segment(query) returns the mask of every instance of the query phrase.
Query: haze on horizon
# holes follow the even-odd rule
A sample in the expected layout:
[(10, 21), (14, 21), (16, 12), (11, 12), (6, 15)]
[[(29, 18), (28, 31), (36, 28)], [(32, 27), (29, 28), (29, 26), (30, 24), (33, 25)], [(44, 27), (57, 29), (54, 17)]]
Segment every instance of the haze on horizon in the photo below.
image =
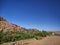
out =
[(0, 0), (0, 16), (1, 16), (7, 20), (7, 21), (18, 25), (26, 28), (36, 28), (41, 30), (45, 29), (43, 30), (56, 30), (54, 31), (60, 30), (60, 0)]

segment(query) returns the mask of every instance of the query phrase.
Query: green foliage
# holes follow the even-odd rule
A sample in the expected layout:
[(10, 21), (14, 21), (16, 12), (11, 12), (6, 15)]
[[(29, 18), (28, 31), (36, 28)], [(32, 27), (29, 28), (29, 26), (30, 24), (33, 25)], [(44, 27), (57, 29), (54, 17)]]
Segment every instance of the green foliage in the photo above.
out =
[(0, 31), (0, 44), (3, 43), (7, 42), (11, 42), (21, 40), (33, 38), (38, 37), (46, 37), (47, 35), (51, 35), (51, 33), (50, 32), (42, 31), (32, 31), (34, 32), (27, 30), (20, 32), (16, 31), (18, 32), (13, 32), (9, 31), (5, 32), (2, 31), (4, 30)]

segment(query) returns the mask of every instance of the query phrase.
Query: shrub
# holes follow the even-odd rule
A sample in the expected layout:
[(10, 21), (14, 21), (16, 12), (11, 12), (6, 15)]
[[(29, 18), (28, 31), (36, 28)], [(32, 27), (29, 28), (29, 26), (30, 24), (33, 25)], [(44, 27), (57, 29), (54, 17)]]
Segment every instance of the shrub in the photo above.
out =
[(12, 31), (7, 32), (3, 32), (3, 31), (4, 30), (0, 31), (0, 44), (3, 43), (7, 42), (11, 42), (21, 40), (33, 38), (39, 39), (37, 38), (41, 39), (38, 37), (46, 37), (47, 35), (51, 35), (51, 32), (41, 31), (43, 32), (39, 31), (35, 31), (31, 32), (32, 31), (27, 30), (20, 32), (16, 31), (18, 32), (10, 32)]

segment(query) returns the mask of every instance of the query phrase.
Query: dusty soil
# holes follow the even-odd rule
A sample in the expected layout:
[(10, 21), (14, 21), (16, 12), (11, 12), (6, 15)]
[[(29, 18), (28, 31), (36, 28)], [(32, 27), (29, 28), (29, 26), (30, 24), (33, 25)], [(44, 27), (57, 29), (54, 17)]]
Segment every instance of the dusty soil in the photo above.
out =
[(47, 37), (41, 40), (38, 40), (34, 41), (28, 45), (60, 45), (60, 37), (58, 36), (49, 36), (51, 37)]
[(44, 38), (39, 40), (34, 39), (24, 40), (14, 42), (6, 43), (0, 44), (3, 45), (60, 45), (60, 36), (48, 36)]

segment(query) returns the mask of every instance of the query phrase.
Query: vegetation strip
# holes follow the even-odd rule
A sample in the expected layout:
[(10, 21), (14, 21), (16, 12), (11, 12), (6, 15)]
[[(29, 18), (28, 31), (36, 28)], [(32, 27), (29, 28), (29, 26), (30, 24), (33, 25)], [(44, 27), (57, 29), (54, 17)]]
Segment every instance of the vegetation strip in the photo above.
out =
[(20, 40), (29, 39), (34, 38), (38, 40), (39, 36), (41, 40), (41, 37), (46, 37), (48, 35), (49, 37), (52, 33), (52, 32), (40, 31), (31, 31), (27, 30), (20, 32), (16, 31), (18, 32), (12, 32), (10, 31), (4, 32), (2, 31), (4, 30), (0, 31), (0, 44), (7, 42), (12, 42)]

